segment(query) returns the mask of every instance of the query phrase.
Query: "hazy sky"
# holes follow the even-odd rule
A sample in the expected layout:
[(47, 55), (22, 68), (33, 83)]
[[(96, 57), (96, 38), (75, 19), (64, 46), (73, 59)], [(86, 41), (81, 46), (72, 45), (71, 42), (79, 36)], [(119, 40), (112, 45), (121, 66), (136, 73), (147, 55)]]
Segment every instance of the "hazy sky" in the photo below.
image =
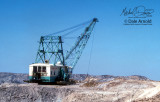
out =
[[(89, 74), (100, 75), (113, 75), (117, 76), (119, 75), (123, 76), (134, 75), (142, 75), (154, 80), (160, 80), (160, 17), (160, 0), (64, 0), (66, 1), (55, 0), (0, 0), (0, 43), (1, 41), (0, 50), (0, 72), (28, 73), (28, 68), (29, 64), (34, 63), (38, 46), (38, 41), (41, 35), (46, 35), (78, 24), (89, 20), (96, 17), (100, 20), (96, 25), (92, 35), (94, 34), (94, 40), (93, 50), (91, 58), (91, 64), (89, 70)], [(152, 21), (152, 25), (123, 25), (123, 22), (126, 17), (120, 15), (122, 11), (125, 7), (130, 8), (136, 7), (142, 5), (149, 9), (154, 9), (154, 12), (150, 18)], [(92, 36), (80, 59), (74, 70), (74, 73), (86, 74), (87, 72), (89, 61), (89, 56), (91, 48), (91, 43), (93, 36)]]

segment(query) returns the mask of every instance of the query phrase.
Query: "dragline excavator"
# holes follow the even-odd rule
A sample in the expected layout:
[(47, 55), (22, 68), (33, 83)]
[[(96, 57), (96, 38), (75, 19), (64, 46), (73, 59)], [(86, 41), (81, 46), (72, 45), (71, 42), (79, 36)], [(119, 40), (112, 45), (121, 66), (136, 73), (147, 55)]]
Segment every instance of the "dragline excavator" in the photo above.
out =
[[(44, 36), (42, 36), (40, 37), (39, 46), (36, 57), (35, 63), (29, 65), (29, 78), (28, 82), (33, 83), (55, 83), (61, 81), (68, 82), (73, 70), (79, 59), (90, 37), (92, 32), (95, 25), (98, 20), (97, 18), (93, 18), (93, 19), (89, 21), (75, 26), (58, 32)], [(86, 25), (88, 25), (85, 29), (83, 33), (81, 33), (77, 38), (76, 36), (76, 40), (75, 45), (73, 42), (72, 44), (74, 45), (65, 52), (66, 48), (68, 48), (63, 45), (66, 43), (65, 40), (70, 33), (72, 33), (80, 28)], [(62, 35), (63, 32), (68, 32), (66, 33)], [(72, 41), (67, 41), (70, 42)]]

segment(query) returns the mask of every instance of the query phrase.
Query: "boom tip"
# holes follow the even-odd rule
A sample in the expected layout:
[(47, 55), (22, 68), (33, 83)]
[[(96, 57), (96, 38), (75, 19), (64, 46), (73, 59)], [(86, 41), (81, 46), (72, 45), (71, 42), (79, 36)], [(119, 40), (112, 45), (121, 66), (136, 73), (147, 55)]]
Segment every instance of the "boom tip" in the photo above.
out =
[(93, 18), (94, 23), (95, 22), (99, 22), (97, 18)]

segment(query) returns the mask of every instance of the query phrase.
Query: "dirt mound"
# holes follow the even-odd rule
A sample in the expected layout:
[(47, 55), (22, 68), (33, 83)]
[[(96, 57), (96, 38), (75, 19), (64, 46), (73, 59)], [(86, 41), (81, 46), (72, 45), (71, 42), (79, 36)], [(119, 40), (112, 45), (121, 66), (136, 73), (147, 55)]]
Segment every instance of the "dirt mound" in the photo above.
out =
[[(158, 91), (159, 92), (155, 95), (151, 97), (148, 97), (147, 99), (147, 97), (133, 101), (136, 102), (160, 102), (160, 92)], [(154, 93), (154, 92), (153, 91), (153, 93)]]
[(0, 82), (2, 82), (0, 86), (0, 102), (11, 102), (9, 101), (16, 102), (40, 102), (38, 101), (45, 102), (97, 102), (155, 102), (159, 102), (160, 90), (160, 82), (156, 81), (149, 80), (148, 78), (141, 76), (118, 76), (102, 75), (96, 76), (83, 74), (79, 75), (75, 74), (71, 77), (78, 80), (76, 84), (72, 85), (67, 85), (63, 86), (57, 85), (48, 85), (26, 84), (20, 84), (29, 75), (25, 74), (4, 73), (0, 73)]
[(54, 102), (58, 101), (61, 102), (62, 99), (73, 92), (73, 90), (66, 88), (61, 88), (45, 86), (41, 86), (32, 84), (2, 84), (0, 87), (0, 102)]

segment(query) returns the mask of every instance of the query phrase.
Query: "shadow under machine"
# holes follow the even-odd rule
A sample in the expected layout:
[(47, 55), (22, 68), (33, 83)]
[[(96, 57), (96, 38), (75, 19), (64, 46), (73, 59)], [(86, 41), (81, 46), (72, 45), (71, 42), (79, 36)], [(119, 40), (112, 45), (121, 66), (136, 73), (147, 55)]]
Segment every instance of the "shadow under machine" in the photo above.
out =
[[(91, 35), (91, 31), (92, 32), (95, 25), (98, 20), (97, 18), (94, 18), (91, 20), (78, 25), (66, 29), (55, 33), (40, 37), (39, 46), (36, 57), (35, 63), (29, 65), (29, 81), (27, 82), (36, 83), (55, 83), (61, 81), (68, 82), (73, 70), (79, 59)], [(82, 29), (83, 29), (83, 33), (79, 30)], [(76, 34), (77, 32), (78, 34), (78, 35)], [(72, 45), (72, 47), (69, 46)]]

